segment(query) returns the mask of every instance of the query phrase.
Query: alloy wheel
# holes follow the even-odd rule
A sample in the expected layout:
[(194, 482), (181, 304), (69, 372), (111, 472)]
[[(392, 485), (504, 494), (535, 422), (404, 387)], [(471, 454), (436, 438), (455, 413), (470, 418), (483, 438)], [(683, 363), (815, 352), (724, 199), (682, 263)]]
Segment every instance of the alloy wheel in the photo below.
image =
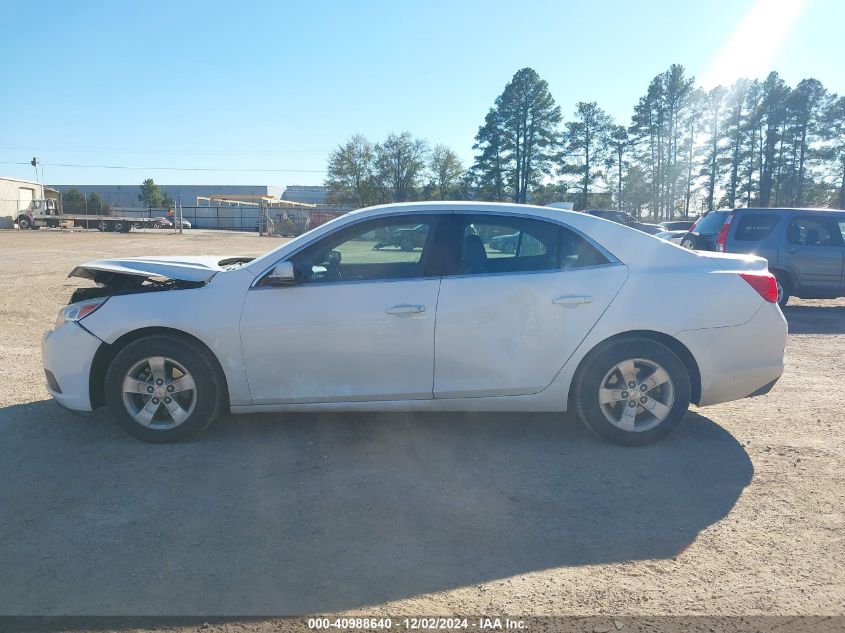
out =
[(667, 418), (674, 402), (674, 385), (670, 375), (660, 364), (648, 359), (636, 358), (624, 360), (613, 366), (605, 375), (600, 384), (598, 395), (599, 402), (602, 412), (607, 420), (619, 429), (629, 432), (643, 432), (655, 428)]
[(162, 356), (151, 356), (138, 361), (126, 372), (122, 386), (122, 395), (124, 406), (131, 417), (137, 422), (145, 427), (164, 430), (178, 427), (188, 419), (194, 410), (197, 401), (196, 386), (193, 378), (186, 368), (173, 359)]

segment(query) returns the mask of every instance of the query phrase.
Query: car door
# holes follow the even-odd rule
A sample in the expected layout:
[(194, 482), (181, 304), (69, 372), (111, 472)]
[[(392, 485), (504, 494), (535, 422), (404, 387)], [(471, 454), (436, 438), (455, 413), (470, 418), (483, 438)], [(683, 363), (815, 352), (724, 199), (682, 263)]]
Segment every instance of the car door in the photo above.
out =
[(833, 215), (828, 216), (818, 215), (795, 216), (790, 219), (782, 239), (778, 262), (791, 270), (796, 277), (801, 288), (835, 292), (839, 289), (842, 281), (843, 261), (843, 240), (839, 224)]
[[(252, 397), (255, 404), (421, 399), (432, 399), (435, 315), (440, 281), (439, 260), (434, 251), (440, 215), (395, 216), (362, 221), (319, 239), (290, 257), (296, 275), (292, 284), (277, 286), (266, 273), (248, 292), (241, 319), (242, 348)], [(417, 247), (394, 239), (410, 229), (423, 234)]]
[(467, 215), (456, 213), (449, 225), (448, 249), (438, 304), (435, 350), (434, 398), (504, 396), (536, 393), (546, 388), (610, 303), (627, 277), (627, 268), (579, 234), (555, 222), (505, 215)]

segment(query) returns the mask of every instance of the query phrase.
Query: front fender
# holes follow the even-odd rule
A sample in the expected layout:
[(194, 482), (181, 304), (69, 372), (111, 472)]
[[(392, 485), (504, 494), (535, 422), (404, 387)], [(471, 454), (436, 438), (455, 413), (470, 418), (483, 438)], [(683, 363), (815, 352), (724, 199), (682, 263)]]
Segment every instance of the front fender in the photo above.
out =
[(240, 339), (240, 317), (246, 289), (253, 278), (249, 271), (243, 270), (218, 275), (207, 285), (199, 288), (150, 292), (112, 296), (102, 307), (83, 320), (82, 325), (101, 340), (112, 345), (133, 332), (150, 328), (162, 328), (188, 334), (202, 342), (215, 355), (223, 370), (228, 386), (230, 404), (235, 405), (251, 404), (252, 400), (246, 376)]

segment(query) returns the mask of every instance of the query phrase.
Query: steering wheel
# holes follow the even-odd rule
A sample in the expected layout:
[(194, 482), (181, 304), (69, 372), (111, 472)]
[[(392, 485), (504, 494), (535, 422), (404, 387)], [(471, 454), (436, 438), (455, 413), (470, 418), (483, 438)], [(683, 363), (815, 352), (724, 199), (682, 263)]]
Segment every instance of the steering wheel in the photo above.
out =
[(326, 268), (330, 278), (339, 280), (343, 279), (343, 277), (339, 262), (330, 259), (323, 264)]

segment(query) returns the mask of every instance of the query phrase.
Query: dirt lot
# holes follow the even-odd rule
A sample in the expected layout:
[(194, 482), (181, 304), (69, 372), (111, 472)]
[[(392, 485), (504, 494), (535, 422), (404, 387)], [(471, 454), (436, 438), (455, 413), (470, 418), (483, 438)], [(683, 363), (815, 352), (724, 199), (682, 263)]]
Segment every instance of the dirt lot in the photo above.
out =
[(185, 236), (1, 231), (0, 236), (0, 496), (0, 614), (273, 614), (338, 611), (403, 614), (845, 614), (845, 397), (845, 301), (796, 301), (786, 311), (791, 330), (786, 374), (769, 396), (693, 411), (678, 431), (657, 446), (631, 450), (601, 443), (572, 420), (552, 415), (308, 415), (229, 417), (194, 442), (169, 446), (144, 445), (127, 437), (102, 415), (78, 417), (50, 402), (42, 385), (39, 342), (76, 283), (64, 277), (74, 264), (103, 256), (194, 253), (255, 254), (280, 242), (252, 235), (188, 231)]

